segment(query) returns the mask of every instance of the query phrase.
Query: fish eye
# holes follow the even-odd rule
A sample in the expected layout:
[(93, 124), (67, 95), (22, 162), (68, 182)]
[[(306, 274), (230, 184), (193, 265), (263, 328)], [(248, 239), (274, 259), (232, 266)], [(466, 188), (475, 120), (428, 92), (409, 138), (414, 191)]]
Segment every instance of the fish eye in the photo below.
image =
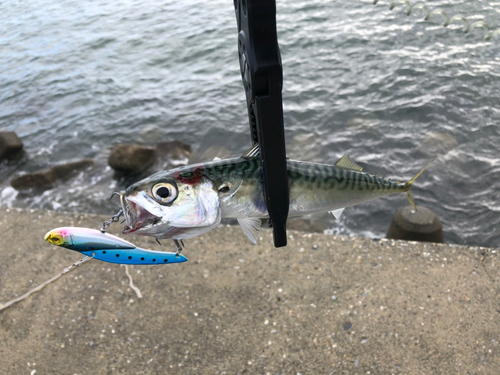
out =
[(229, 191), (230, 189), (230, 187), (226, 184), (221, 184), (223, 185), (219, 186), (218, 191), (222, 193), (225, 193)]
[(157, 200), (162, 203), (172, 203), (177, 197), (177, 189), (173, 184), (165, 182), (161, 182), (153, 186), (152, 191), (153, 197)]

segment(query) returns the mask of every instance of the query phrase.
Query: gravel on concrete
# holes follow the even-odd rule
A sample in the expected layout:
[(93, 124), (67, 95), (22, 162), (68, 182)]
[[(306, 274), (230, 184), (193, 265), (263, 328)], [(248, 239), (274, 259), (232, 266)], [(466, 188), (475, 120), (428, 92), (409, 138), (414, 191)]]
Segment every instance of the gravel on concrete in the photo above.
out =
[[(223, 226), (186, 243), (185, 254), (190, 261), (182, 264), (128, 267), (133, 281), (144, 297), (139, 299), (131, 288), (123, 266), (92, 260), (26, 299), (0, 312), (0, 374), (294, 374), (500, 374), (500, 339), (499, 258), (497, 249), (311, 234), (289, 231), (289, 245), (285, 248), (274, 249), (270, 230), (263, 230), (259, 244), (255, 246), (245, 236), (240, 228)], [(0, 209), (0, 224), (3, 234), (0, 244), (0, 305), (16, 298), (58, 273), (81, 257), (78, 253), (53, 246), (43, 240), (45, 232), (60, 226), (100, 227), (104, 216), (9, 209)], [(125, 237), (138, 245), (153, 249), (175, 251), (173, 244), (165, 240), (162, 248), (149, 238)], [(121, 230), (115, 223), (109, 232), (116, 234)]]

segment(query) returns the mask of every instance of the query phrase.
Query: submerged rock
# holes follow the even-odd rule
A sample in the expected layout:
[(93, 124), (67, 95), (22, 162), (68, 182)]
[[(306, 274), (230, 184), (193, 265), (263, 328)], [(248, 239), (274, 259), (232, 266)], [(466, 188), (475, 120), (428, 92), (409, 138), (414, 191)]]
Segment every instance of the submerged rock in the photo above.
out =
[(212, 146), (201, 152), (197, 152), (193, 153), (189, 161), (189, 164), (200, 163), (208, 162), (214, 160), (214, 158), (227, 159), (225, 158), (235, 157), (235, 155), (231, 155), (231, 152), (227, 148), (220, 146)]
[(324, 155), (323, 146), (322, 148), (321, 141), (322, 141), (321, 137), (313, 133), (304, 133), (295, 135), (287, 145), (287, 157), (295, 160), (310, 161), (317, 160), (321, 160)]
[(94, 165), (93, 159), (82, 159), (84, 160), (74, 161), (54, 166), (54, 167), (41, 170), (31, 173), (22, 175), (11, 180), (11, 186), (18, 190), (40, 187), (46, 186), (54, 183), (59, 179), (69, 178), (74, 172)]
[(387, 234), (387, 238), (411, 241), (418, 241), (443, 243), (443, 236), (441, 220), (439, 218), (434, 212), (424, 207), (417, 206), (417, 212), (411, 207), (406, 207), (397, 211), (393, 218), (393, 220)]
[(143, 171), (153, 164), (155, 160), (155, 150), (154, 148), (137, 145), (127, 145), (121, 144), (114, 147), (113, 148), (108, 159), (108, 163), (115, 171), (127, 173), (138, 173)]
[(183, 142), (175, 140), (176, 141), (169, 141), (161, 142), (156, 145), (156, 153), (158, 157), (166, 158), (166, 157), (178, 160), (190, 157), (192, 151), (191, 146)]
[(17, 190), (33, 188), (37, 187), (50, 185), (55, 183), (56, 179), (55, 175), (52, 169), (48, 168), (32, 173), (22, 175), (11, 180), (11, 186)]
[(84, 159), (57, 165), (52, 168), (54, 174), (57, 179), (61, 179), (69, 177), (73, 172), (89, 167), (94, 165), (94, 160), (89, 158)]
[(369, 119), (360, 117), (352, 117), (347, 120), (345, 124), (348, 127), (357, 127), (366, 128), (370, 127), (373, 123), (373, 121)]
[(451, 150), (458, 146), (458, 142), (453, 135), (447, 133), (433, 132), (429, 132), (423, 137), (422, 142), (422, 151), (423, 151), (430, 155), (445, 154)]
[(154, 168), (156, 170), (164, 170), (186, 165), (191, 155), (191, 146), (187, 144), (180, 141), (167, 141), (158, 143), (155, 150), (157, 159)]
[(294, 217), (288, 219), (287, 226), (287, 230), (292, 230), (310, 233), (323, 233), (324, 229), (322, 226), (308, 218), (302, 217)]
[(18, 154), (23, 148), (23, 144), (15, 132), (0, 132), (0, 160), (10, 158)]

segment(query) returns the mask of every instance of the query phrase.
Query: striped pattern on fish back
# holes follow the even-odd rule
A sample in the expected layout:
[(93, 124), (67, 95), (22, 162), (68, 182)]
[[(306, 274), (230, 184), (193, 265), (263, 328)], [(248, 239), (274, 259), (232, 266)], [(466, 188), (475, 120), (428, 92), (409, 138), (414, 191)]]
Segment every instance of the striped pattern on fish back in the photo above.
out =
[(289, 160), (287, 163), (289, 179), (299, 185), (307, 185), (314, 188), (328, 190), (334, 189), (339, 190), (373, 191), (388, 192), (405, 191), (409, 189), (405, 184), (385, 179), (371, 174), (338, 168), (334, 166), (323, 164), (302, 162)]
[(227, 178), (242, 178), (245, 180), (259, 180), (261, 177), (261, 161), (257, 158), (246, 159), (240, 158), (230, 159), (220, 160), (204, 164), (200, 166), (203, 170), (203, 174), (212, 179), (217, 180)]
[[(343, 190), (393, 192), (407, 191), (408, 187), (405, 183), (401, 183), (376, 176), (371, 174), (338, 168), (332, 165), (287, 160), (287, 165), (289, 181), (300, 186), (308, 186), (312, 188), (328, 190), (332, 189)], [(242, 178), (245, 180), (261, 180), (261, 162), (259, 158), (244, 159), (240, 158), (235, 158), (211, 162), (203, 165), (203, 173), (209, 177), (214, 179), (235, 178)]]

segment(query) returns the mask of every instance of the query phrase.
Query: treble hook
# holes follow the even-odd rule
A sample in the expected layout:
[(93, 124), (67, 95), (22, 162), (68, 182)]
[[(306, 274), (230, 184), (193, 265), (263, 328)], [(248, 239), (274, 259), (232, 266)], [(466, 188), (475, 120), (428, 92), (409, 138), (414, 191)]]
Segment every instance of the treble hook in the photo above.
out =
[(120, 196), (125, 192), (121, 191), (123, 192), (113, 192), (110, 197), (109, 200), (113, 200), (111, 199), (116, 195)]
[[(180, 254), (182, 250), (182, 247), (183, 245), (184, 246), (183, 240), (177, 240), (175, 239), (173, 240), (177, 248), (176, 256), (178, 257)], [(182, 246), (180, 245), (182, 244)]]
[(127, 226), (131, 227), (131, 225), (129, 209), (128, 205), (126, 204), (125, 197), (125, 191), (121, 191), (119, 194), (120, 198), (120, 202), (124, 213), (124, 218), (125, 216)]

